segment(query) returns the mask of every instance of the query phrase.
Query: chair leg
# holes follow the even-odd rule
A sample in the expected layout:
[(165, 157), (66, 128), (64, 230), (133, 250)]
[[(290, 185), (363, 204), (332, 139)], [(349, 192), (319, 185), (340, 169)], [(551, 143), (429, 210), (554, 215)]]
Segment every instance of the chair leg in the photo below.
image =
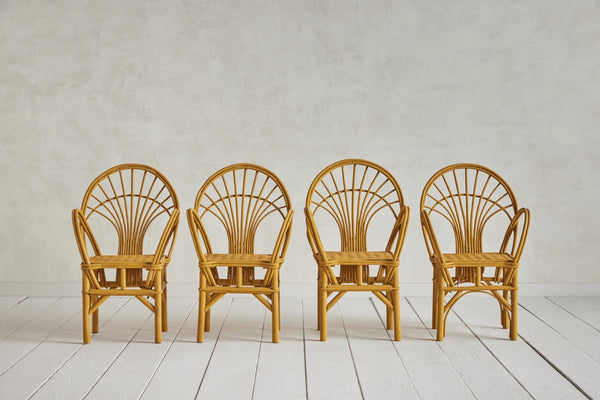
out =
[(273, 290), (275, 290), (272, 296), (272, 343), (279, 343), (279, 321), (280, 323), (279, 317), (280, 309), (278, 277), (273, 278)]
[(154, 296), (155, 304), (155, 343), (162, 343), (162, 295), (163, 297), (162, 288), (162, 275), (160, 270), (156, 271), (154, 286), (155, 284), (155, 292)]
[(327, 291), (325, 290), (327, 282), (325, 277), (322, 277), (321, 282), (321, 286), (319, 292), (319, 304), (318, 309), (320, 329), (320, 341), (327, 341)]
[(165, 283), (165, 286), (163, 290), (162, 301), (162, 332), (167, 332), (168, 330), (168, 323), (167, 302), (167, 288)]
[(317, 289), (317, 329), (320, 330), (321, 328), (321, 293), (321, 271), (319, 266), (318, 270)]
[[(509, 318), (510, 318), (509, 314), (509, 310), (503, 305), (501, 305), (501, 324), (504, 329), (508, 328), (509, 326)], [(509, 291), (505, 290), (504, 292), (503, 290), (503, 297), (507, 302), (509, 299)]]
[[(204, 332), (209, 332), (210, 330), (210, 309), (205, 312), (204, 327)], [(204, 295), (206, 296), (205, 305), (208, 299), (208, 294)]]
[(443, 341), (445, 334), (444, 312), (445, 300), (445, 295), (443, 288), (438, 288), (437, 295), (436, 326), (437, 327), (436, 338), (437, 341)]
[[(394, 322), (395, 318), (394, 311), (395, 306), (393, 307), (386, 306), (386, 329), (389, 330), (394, 329)], [(394, 303), (394, 293), (392, 292), (386, 292), (386, 297), (393, 305)]]
[[(94, 333), (98, 333), (99, 331), (99, 309), (97, 309), (92, 315), (92, 332)], [(94, 306), (99, 299), (99, 296), (92, 296), (91, 306)]]
[(400, 294), (399, 289), (392, 291), (393, 307), (393, 311), (394, 333), (394, 341), (401, 341), (401, 333), (400, 310)]
[(510, 340), (517, 340), (518, 336), (517, 330), (518, 312), (518, 289), (513, 289), (515, 290), (511, 290), (511, 308), (510, 331)]
[(437, 320), (438, 300), (438, 292), (437, 283), (435, 278), (434, 276), (432, 288), (432, 329), (437, 329)]
[(83, 330), (83, 341), (85, 344), (90, 343), (91, 339), (90, 328), (90, 317), (89, 313), (90, 309), (90, 296), (88, 292), (90, 288), (90, 283), (84, 272), (82, 279), (82, 300)]

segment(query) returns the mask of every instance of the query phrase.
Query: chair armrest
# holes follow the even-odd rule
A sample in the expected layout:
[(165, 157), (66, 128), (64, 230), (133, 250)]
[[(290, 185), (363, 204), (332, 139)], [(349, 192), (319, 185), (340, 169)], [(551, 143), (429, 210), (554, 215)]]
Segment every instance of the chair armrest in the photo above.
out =
[[(506, 252), (509, 242), (513, 236), (512, 247), (510, 254), (517, 263), (520, 259), (527, 238), (530, 222), (530, 211), (526, 208), (520, 208), (511, 221), (506, 231), (501, 247), (500, 252)], [(522, 227), (519, 233), (519, 221), (523, 216)]]
[(72, 212), (72, 220), (74, 232), (77, 244), (83, 264), (90, 264), (88, 250), (87, 252), (86, 237), (88, 237), (95, 255), (101, 255), (100, 249), (88, 223), (83, 213), (80, 209), (74, 209)]
[[(187, 210), (187, 216), (188, 224), (195, 248), (197, 254), (198, 260), (202, 263), (206, 263), (206, 259), (205, 254), (212, 254), (212, 248), (208, 236), (201, 220), (196, 210), (191, 208)], [(202, 245), (203, 241), (206, 251), (203, 250)], [(203, 240), (201, 242), (200, 234)]]
[[(166, 256), (167, 260), (170, 260), (173, 249), (176, 236), (179, 219), (179, 210), (175, 209), (171, 215), (164, 230), (158, 243), (156, 250), (154, 254), (153, 264), (156, 265), (159, 261), (162, 256)], [(165, 250), (167, 249), (167, 245), (169, 249), (166, 255)]]
[(284, 259), (289, 243), (291, 231), (294, 212), (293, 210), (289, 210), (283, 222), (276, 242), (272, 254), (271, 263), (275, 265), (277, 258)]
[(397, 262), (399, 258), (401, 249), (402, 249), (405, 240), (410, 214), (410, 210), (408, 206), (403, 206), (397, 218), (386, 247), (386, 251), (392, 252), (393, 248), (393, 258), (394, 262)]
[(438, 259), (440, 263), (444, 263), (444, 258), (436, 236), (433, 229), (429, 216), (425, 210), (421, 210), (420, 219), (425, 242), (430, 259), (434, 257)]
[(305, 207), (304, 209), (306, 218), (307, 236), (310, 245), (313, 252), (314, 257), (320, 256), (321, 260), (326, 263), (327, 261), (323, 245), (317, 230), (313, 215), (309, 208)]

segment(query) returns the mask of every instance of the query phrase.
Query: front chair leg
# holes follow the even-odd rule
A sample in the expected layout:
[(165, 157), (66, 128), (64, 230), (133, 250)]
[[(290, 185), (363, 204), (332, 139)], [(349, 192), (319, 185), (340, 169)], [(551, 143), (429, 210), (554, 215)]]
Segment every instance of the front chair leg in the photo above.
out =
[(517, 340), (518, 336), (517, 331), (518, 309), (518, 289), (511, 290), (511, 307), (510, 330), (510, 340)]
[(437, 329), (436, 336), (436, 341), (443, 341), (445, 334), (445, 325), (444, 321), (445, 309), (444, 311), (445, 305), (445, 296), (443, 288), (438, 288), (437, 299), (437, 306), (436, 315), (437, 319), (436, 324)]
[(162, 343), (162, 299), (163, 295), (162, 290), (162, 275), (160, 270), (156, 272), (154, 286), (155, 284), (155, 292), (154, 296), (155, 304), (155, 343)]
[(279, 296), (279, 292), (278, 277), (273, 277), (273, 283), (272, 288), (274, 291), (271, 296), (272, 306), (272, 343), (279, 343), (279, 324), (280, 322), (279, 317), (280, 307)]
[(400, 293), (398, 288), (392, 292), (393, 304), (393, 309), (394, 331), (394, 341), (401, 341), (401, 334), (400, 311)]

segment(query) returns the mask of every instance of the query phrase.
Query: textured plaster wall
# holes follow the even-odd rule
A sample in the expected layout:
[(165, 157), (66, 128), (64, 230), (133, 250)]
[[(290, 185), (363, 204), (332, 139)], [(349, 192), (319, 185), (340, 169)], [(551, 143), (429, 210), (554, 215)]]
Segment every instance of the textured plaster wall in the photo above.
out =
[[(70, 210), (80, 205), (85, 188), (98, 173), (120, 162), (140, 162), (155, 166), (169, 178), (177, 190), (183, 209), (190, 207), (202, 182), (217, 169), (235, 162), (254, 162), (273, 170), (286, 183), (297, 213), (288, 259), (281, 273), (283, 282), (312, 281), (317, 273), (306, 240), (302, 208), (310, 181), (323, 167), (341, 158), (358, 157), (378, 162), (396, 175), (413, 214), (401, 262), (401, 282), (427, 282), (431, 275), (418, 220), (418, 203), (424, 183), (438, 169), (453, 162), (477, 162), (497, 170), (512, 186), (521, 204), (533, 210), (530, 237), (522, 261), (521, 280), (527, 282), (569, 282), (600, 281), (598, 236), (600, 185), (600, 4), (596, 1), (166, 1), (0, 0), (0, 281), (80, 281), (79, 260), (71, 227)], [(170, 281), (195, 282), (197, 278), (196, 256), (183, 218), (170, 272)]]

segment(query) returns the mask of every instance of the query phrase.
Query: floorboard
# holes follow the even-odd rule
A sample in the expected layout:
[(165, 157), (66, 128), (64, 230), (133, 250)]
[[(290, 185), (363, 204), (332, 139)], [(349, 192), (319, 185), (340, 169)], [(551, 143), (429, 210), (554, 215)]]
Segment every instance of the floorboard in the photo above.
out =
[[(391, 339), (370, 298), (364, 297), (352, 298), (350, 293), (338, 303), (342, 316), (344, 326), (363, 395), (365, 399), (419, 399), (418, 395), (413, 385), (402, 360), (397, 352)], [(394, 331), (390, 331), (392, 339)]]
[(256, 373), (256, 368), (261, 345), (261, 337), (267, 309), (253, 297), (244, 296), (234, 298), (218, 339), (213, 353), (210, 359), (208, 369), (202, 381), (197, 398), (202, 399), (251, 399)]
[[(104, 324), (98, 333), (92, 335), (91, 342), (81, 347), (31, 398), (38, 399), (81, 399), (85, 397), (112, 364), (116, 361), (127, 345), (137, 333), (145, 321), (151, 317), (151, 312), (136, 299), (128, 299), (125, 305), (109, 320)], [(103, 307), (100, 307), (100, 317), (101, 321), (105, 318)], [(117, 299), (111, 298), (106, 301), (112, 301)]]
[(231, 302), (231, 297), (225, 297), (213, 306), (211, 310), (211, 330), (204, 333), (204, 343), (196, 343), (197, 331), (197, 300), (192, 311), (166, 356), (161, 363), (151, 381), (142, 395), (142, 399), (193, 399), (199, 390), (200, 384), (205, 373), (224, 321), (228, 313)]
[[(77, 351), (82, 347), (82, 318), (79, 311), (50, 336), (13, 366), (0, 377), (0, 398), (5, 400), (14, 399), (26, 399), (32, 395)], [(124, 298), (104, 303), (103, 312), (110, 317), (125, 303)]]
[[(498, 303), (492, 298), (486, 295), (471, 294), (461, 299), (455, 306), (453, 310), (469, 327), (496, 358), (515, 378), (534, 399), (585, 399), (584, 395), (558, 372), (525, 341), (521, 337), (516, 341), (508, 340), (508, 331), (501, 328), (499, 321), (499, 310)], [(521, 315), (526, 313), (521, 311), (519, 319), (519, 328), (522, 332), (532, 330), (527, 326), (531, 321)]]
[(197, 297), (171, 298), (169, 304), (169, 331), (163, 334), (163, 344), (154, 344), (154, 315), (136, 299), (114, 297), (100, 307), (100, 332), (92, 335), (91, 344), (82, 345), (81, 316), (81, 299), (77, 297), (49, 298), (0, 297), (0, 399), (165, 399), (338, 399), (520, 399), (600, 399), (600, 297), (522, 297), (519, 309), (519, 340), (510, 342), (507, 330), (500, 327), (498, 303), (488, 296), (473, 293), (458, 301), (447, 319), (447, 333), (444, 342), (435, 342), (435, 330), (431, 329), (431, 299), (426, 297), (401, 298), (402, 341), (393, 341), (393, 331), (384, 329), (385, 307), (376, 297), (349, 295), (345, 297), (328, 312), (328, 340), (321, 343), (316, 325), (316, 298), (282, 297), (280, 343), (271, 344), (271, 313), (251, 296), (226, 296), (212, 308), (211, 331), (205, 333), (205, 343), (196, 343)]
[(306, 399), (303, 320), (302, 298), (281, 298), (281, 318), (280, 343), (272, 344), (271, 313), (267, 311), (264, 327), (262, 334), (262, 339), (253, 394), (253, 399), (268, 400), (277, 400), (281, 399), (294, 400)]
[(162, 344), (156, 344), (154, 330), (154, 316), (148, 319), (124, 350), (87, 395), (86, 399), (92, 400), (115, 399), (119, 398), (128, 399), (136, 399), (140, 397), (160, 363), (171, 346), (180, 329), (188, 317), (194, 304), (194, 299), (188, 298), (174, 298), (169, 301), (169, 330), (162, 333)]
[[(510, 399), (530, 399), (530, 396), (519, 383), (489, 351), (458, 317), (452, 311), (447, 318), (446, 327), (446, 340), (437, 343), (475, 397), (479, 399), (499, 400)], [(410, 297), (409, 301), (427, 327), (432, 338), (435, 338), (436, 331), (431, 328), (431, 299), (424, 297)]]
[(347, 340), (338, 305), (334, 306), (328, 313), (328, 335), (326, 343), (319, 340), (320, 333), (317, 329), (317, 300), (312, 298), (303, 300), (305, 337), (307, 394), (309, 399), (313, 400), (328, 399), (343, 399), (347, 400), (363, 398), (355, 370), (349, 345)]

